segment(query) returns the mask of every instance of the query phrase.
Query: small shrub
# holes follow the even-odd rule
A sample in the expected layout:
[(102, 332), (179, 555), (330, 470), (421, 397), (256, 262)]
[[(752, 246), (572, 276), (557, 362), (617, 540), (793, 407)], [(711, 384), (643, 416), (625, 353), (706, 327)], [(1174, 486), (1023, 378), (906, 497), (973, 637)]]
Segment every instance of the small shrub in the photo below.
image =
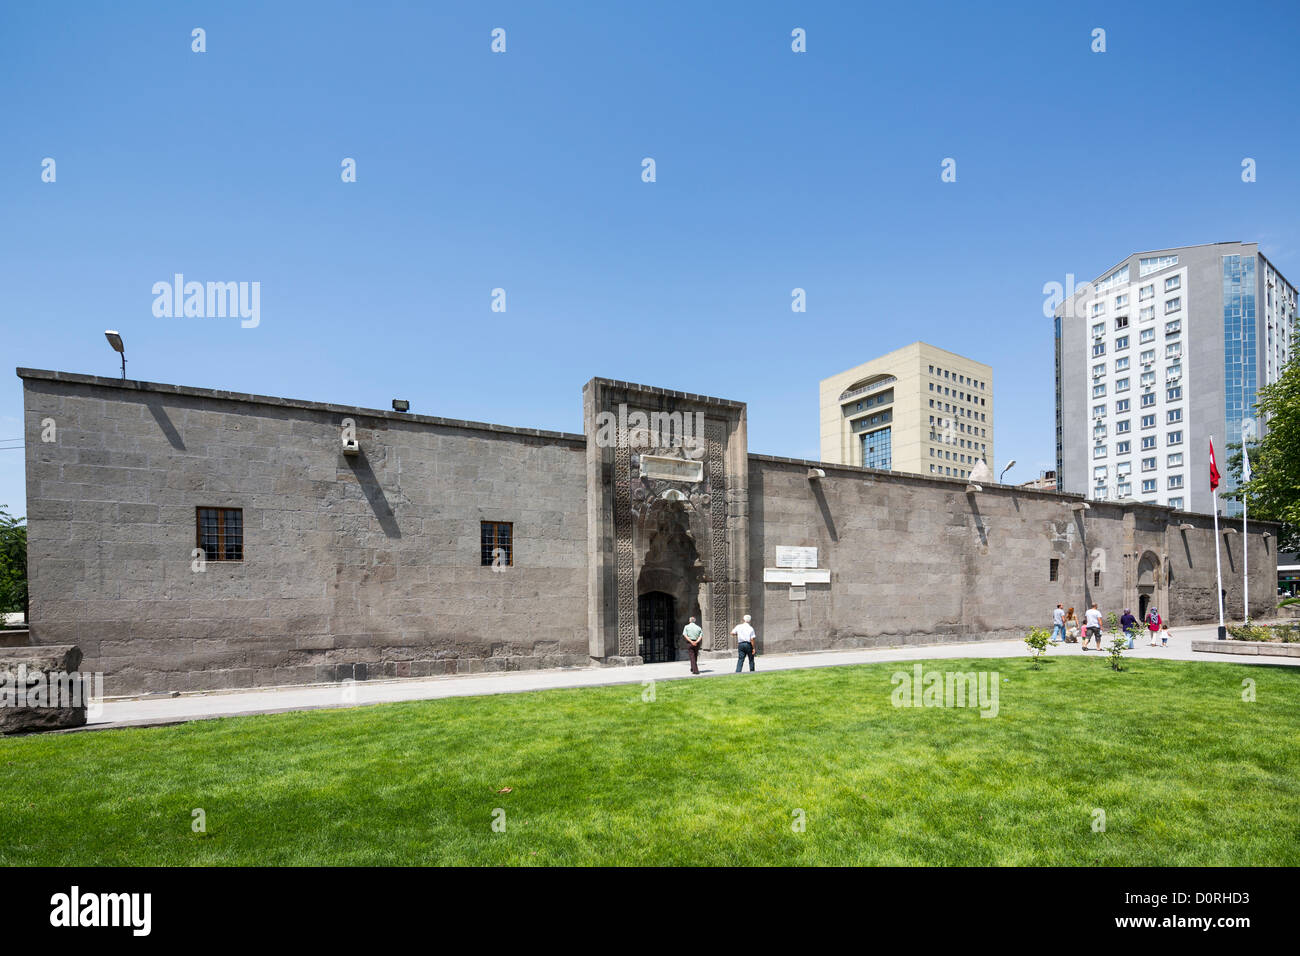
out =
[(1040, 668), (1039, 659), (1041, 655), (1045, 653), (1051, 638), (1051, 631), (1041, 627), (1036, 627), (1031, 629), (1024, 641), (1034, 653), (1030, 658), (1035, 670)]
[(1122, 653), (1126, 649), (1128, 638), (1121, 632), (1112, 632), (1112, 639), (1108, 649), (1110, 664), (1113, 670), (1119, 671), (1123, 670), (1121, 663)]
[(1119, 624), (1117, 615), (1113, 611), (1107, 614), (1106, 622), (1111, 641), (1107, 649), (1112, 669), (1117, 671), (1122, 670), (1120, 663), (1123, 650), (1126, 649), (1128, 638), (1123, 632)]
[(1270, 629), (1261, 625), (1246, 623), (1241, 625), (1227, 625), (1228, 634), (1235, 640), (1246, 641), (1269, 641), (1273, 639)]
[(1300, 643), (1300, 624), (1290, 623), (1284, 623), (1272, 625), (1261, 625), (1249, 623), (1241, 625), (1231, 625), (1226, 628), (1233, 640), (1262, 642)]

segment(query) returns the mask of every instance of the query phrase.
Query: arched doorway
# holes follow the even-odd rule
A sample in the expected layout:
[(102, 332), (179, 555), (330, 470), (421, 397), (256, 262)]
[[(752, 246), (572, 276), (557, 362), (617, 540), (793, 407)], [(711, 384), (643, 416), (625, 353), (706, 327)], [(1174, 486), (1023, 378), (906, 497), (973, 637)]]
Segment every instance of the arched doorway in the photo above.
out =
[[(647, 663), (673, 661), (685, 656), (684, 643), (679, 637), (690, 615), (703, 625), (699, 600), (701, 563), (690, 526), (691, 512), (680, 502), (664, 500), (647, 510), (638, 527), (637, 543), (641, 549), (637, 582), (638, 604), (638, 642), (642, 649), (638, 653)], [(664, 621), (665, 635), (660, 635), (660, 621)]]
[(675, 601), (672, 595), (659, 591), (652, 591), (638, 596), (638, 627), (640, 654), (645, 663), (662, 663), (676, 660), (676, 628)]
[(1151, 552), (1146, 552), (1142, 556), (1138, 566), (1137, 581), (1139, 620), (1145, 621), (1147, 613), (1153, 603), (1156, 591), (1157, 577), (1159, 566), (1159, 559)]

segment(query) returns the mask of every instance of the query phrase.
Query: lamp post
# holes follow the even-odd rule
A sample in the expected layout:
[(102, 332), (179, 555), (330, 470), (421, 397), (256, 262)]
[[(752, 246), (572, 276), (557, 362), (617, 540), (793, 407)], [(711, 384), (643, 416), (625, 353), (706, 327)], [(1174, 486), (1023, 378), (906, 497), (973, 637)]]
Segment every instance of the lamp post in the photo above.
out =
[(104, 334), (108, 342), (113, 349), (121, 355), (122, 371), (122, 379), (125, 380), (125, 366), (126, 364), (124, 344), (120, 335), (116, 330), (106, 330)]
[(1005, 476), (1006, 472), (1015, 466), (1016, 462), (1013, 458), (1003, 469), (999, 476), (998, 483), (1001, 485), (1003, 476)]

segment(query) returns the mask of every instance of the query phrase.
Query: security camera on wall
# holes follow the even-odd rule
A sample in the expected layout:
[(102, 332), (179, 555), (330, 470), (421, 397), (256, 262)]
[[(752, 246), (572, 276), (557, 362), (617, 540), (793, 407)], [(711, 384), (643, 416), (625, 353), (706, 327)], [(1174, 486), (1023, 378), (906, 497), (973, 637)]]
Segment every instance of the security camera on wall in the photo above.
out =
[(342, 450), (344, 455), (353, 456), (359, 454), (360, 448), (356, 435), (355, 423), (353, 419), (349, 418), (344, 418), (341, 424), (341, 434)]

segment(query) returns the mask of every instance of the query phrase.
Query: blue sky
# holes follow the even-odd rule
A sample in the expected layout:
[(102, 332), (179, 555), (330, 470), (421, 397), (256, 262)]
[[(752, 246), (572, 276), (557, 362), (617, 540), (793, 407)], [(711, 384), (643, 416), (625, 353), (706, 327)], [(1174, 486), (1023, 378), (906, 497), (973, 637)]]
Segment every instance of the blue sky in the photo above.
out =
[[(123, 332), (130, 377), (382, 408), (402, 396), (420, 413), (579, 432), (582, 382), (599, 375), (747, 401), (752, 451), (818, 458), (817, 384), (821, 378), (919, 338), (994, 366), (996, 466), (1018, 459), (1008, 479), (1025, 480), (1054, 459), (1052, 332), (1043, 312), (1043, 283), (1095, 277), (1131, 251), (1224, 240), (1254, 240), (1293, 282), (1300, 278), (1295, 4), (1040, 4), (688, 3), (6, 4), (0, 14), (0, 337), (6, 365), (117, 375), (103, 329)], [(155, 318), (152, 285), (179, 272), (191, 280), (260, 282), (260, 325), (244, 329), (237, 318)], [(0, 504), (25, 512), (21, 451), (0, 451)], [(21, 382), (9, 372), (0, 391), (0, 440), (22, 435)], [(1241, 182), (1242, 158), (1257, 160), (1258, 182)], [(357, 160), (357, 183), (340, 181), (343, 158)], [(791, 52), (793, 28), (807, 30), (807, 53)], [(490, 311), (492, 288), (506, 289), (506, 313)], [(957, 182), (939, 181), (945, 157), (957, 160)], [(790, 311), (794, 287), (806, 289), (807, 313)], [(191, 52), (192, 28), (206, 30), (206, 53)], [(657, 182), (642, 182), (642, 158), (655, 158)], [(495, 27), (506, 29), (506, 53), (490, 52)], [(56, 182), (41, 182), (43, 158), (56, 160)], [(1096, 27), (1106, 29), (1106, 53), (1091, 52)]]

